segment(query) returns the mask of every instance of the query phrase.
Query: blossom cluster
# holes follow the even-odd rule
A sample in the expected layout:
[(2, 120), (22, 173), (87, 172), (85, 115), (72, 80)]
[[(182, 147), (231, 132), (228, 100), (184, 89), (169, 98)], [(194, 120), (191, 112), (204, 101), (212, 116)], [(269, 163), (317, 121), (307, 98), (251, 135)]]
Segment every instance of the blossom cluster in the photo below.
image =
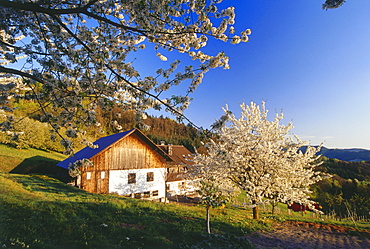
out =
[(226, 168), (221, 164), (225, 163), (221, 160), (223, 153), (222, 145), (218, 144), (212, 140), (204, 146), (207, 148), (207, 154), (196, 153), (187, 159), (192, 162), (188, 167), (188, 171), (183, 176), (189, 179), (192, 179), (198, 190), (197, 192), (201, 197), (201, 202), (208, 207), (217, 207), (226, 203), (241, 192), (238, 189), (227, 176)]
[(70, 176), (73, 177), (79, 176), (81, 173), (81, 168), (86, 167), (91, 167), (93, 166), (93, 162), (88, 159), (84, 158), (76, 161), (74, 163), (70, 163), (68, 167)]
[[(56, 130), (70, 122), (87, 125), (95, 125), (96, 121), (94, 110), (97, 106), (109, 109), (112, 103), (119, 104), (123, 110), (134, 110), (142, 113), (149, 108), (159, 109), (163, 108), (178, 116), (182, 116), (183, 111), (188, 107), (191, 99), (188, 95), (194, 91), (202, 81), (205, 73), (214, 67), (229, 68), (229, 59), (223, 52), (212, 55), (204, 53), (203, 49), (211, 38), (235, 44), (248, 41), (249, 29), (236, 36), (234, 27), (235, 19), (235, 11), (234, 7), (219, 8), (221, 0), (180, 0), (172, 1), (154, 0), (140, 1), (120, 0), (105, 0), (91, 1), (85, 0), (57, 1), (5, 0), (0, 2), (0, 72), (20, 76), (22, 80), (31, 90), (18, 97), (30, 96), (42, 106), (46, 119)], [(193, 61), (192, 65), (179, 68), (180, 61), (168, 62), (168, 68), (159, 68), (154, 75), (145, 76), (137, 69), (141, 59), (132, 61), (134, 52), (152, 47), (156, 56), (164, 63), (169, 60), (169, 52), (174, 51), (188, 55)], [(164, 97), (163, 93), (184, 82), (190, 82), (186, 93)], [(7, 96), (9, 90), (1, 92), (2, 96)], [(19, 63), (23, 63), (22, 68), (18, 67)], [(57, 114), (50, 110), (58, 110)]]
[(265, 102), (260, 106), (252, 102), (250, 105), (240, 104), (241, 116), (237, 117), (225, 107), (223, 117), (217, 122), (217, 140), (207, 143), (207, 155), (196, 155), (193, 160), (198, 169), (195, 175), (206, 176), (205, 172), (210, 173), (214, 177), (223, 182), (239, 188), (245, 192), (248, 198), (250, 206), (254, 207), (268, 200), (277, 202), (290, 203), (294, 202), (307, 205), (314, 210), (313, 203), (309, 198), (310, 191), (309, 186), (329, 175), (314, 170), (319, 164), (317, 154), (321, 147), (313, 147), (302, 141), (296, 136), (291, 136), (290, 131), (293, 127), (291, 123), (284, 125), (279, 123), (283, 118), (283, 113), (276, 114), (272, 122), (268, 120), (268, 112), (265, 108)]

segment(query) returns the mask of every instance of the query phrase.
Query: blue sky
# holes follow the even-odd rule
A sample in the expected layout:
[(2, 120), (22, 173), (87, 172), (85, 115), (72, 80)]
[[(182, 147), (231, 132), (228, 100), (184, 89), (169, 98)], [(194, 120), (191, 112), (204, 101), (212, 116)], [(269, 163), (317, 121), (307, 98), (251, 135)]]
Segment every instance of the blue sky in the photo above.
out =
[[(285, 116), (283, 123), (293, 122), (295, 128), (291, 131), (314, 146), (324, 141), (324, 146), (331, 148), (370, 148), (370, 1), (366, 0), (349, 1), (340, 8), (326, 11), (321, 8), (324, 0), (297, 1), (279, 0), (224, 0), (223, 5), (236, 7), (236, 34), (249, 28), (253, 31), (249, 42), (236, 45), (219, 41), (210, 40), (204, 51), (214, 55), (223, 50), (229, 57), (231, 69), (227, 70), (219, 69), (212, 70), (206, 74), (203, 82), (192, 96), (194, 100), (184, 114), (198, 126), (207, 128), (223, 114), (222, 109), (227, 103), (235, 114), (240, 113), (239, 103), (259, 102), (264, 101), (272, 119), (275, 112), (283, 111)], [(148, 49), (149, 53), (145, 52), (134, 55), (141, 59), (133, 62), (139, 71), (153, 75), (157, 67), (167, 68), (167, 62), (162, 62), (153, 54), (153, 50)], [(182, 67), (191, 60), (176, 52), (162, 52), (171, 62), (179, 57), (183, 62)], [(149, 112), (158, 117), (162, 112)], [(178, 90), (185, 90), (180, 85)]]
[(242, 31), (247, 28), (253, 29), (250, 42), (236, 45), (219, 42), (212, 42), (206, 51), (225, 51), (230, 58), (231, 70), (216, 69), (207, 73), (203, 82), (193, 96), (194, 100), (185, 114), (196, 124), (206, 128), (222, 115), (222, 107), (228, 104), (230, 109), (236, 114), (240, 113), (239, 104), (266, 101), (266, 106), (273, 118), (275, 111), (284, 113), (283, 123), (293, 122), (293, 133), (314, 145), (324, 142), (324, 146), (331, 148), (370, 148), (370, 1), (363, 0), (349, 1), (340, 8), (326, 11), (320, 8), (324, 0), (298, 1), (251, 0), (247, 1), (225, 0), (223, 4), (236, 7), (236, 31)]

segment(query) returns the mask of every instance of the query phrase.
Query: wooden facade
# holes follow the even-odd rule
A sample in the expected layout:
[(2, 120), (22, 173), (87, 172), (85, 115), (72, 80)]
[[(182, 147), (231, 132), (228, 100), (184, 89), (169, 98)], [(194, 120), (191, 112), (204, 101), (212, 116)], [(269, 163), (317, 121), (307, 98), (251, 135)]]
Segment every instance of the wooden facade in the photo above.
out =
[[(118, 188), (117, 185), (124, 186), (132, 189), (133, 194), (140, 194), (147, 195), (151, 191), (156, 194), (159, 190), (155, 183), (159, 182), (161, 177), (165, 177), (161, 172), (168, 167), (167, 165), (173, 163), (172, 158), (136, 128), (129, 131), (102, 138), (93, 143), (98, 145), (100, 149), (86, 148), (76, 153), (74, 157), (66, 160), (57, 165), (61, 167), (67, 168), (69, 164), (81, 159), (86, 158), (93, 162), (93, 166), (81, 169), (82, 174), (79, 176), (77, 181), (80, 188), (93, 193), (106, 193), (116, 192)], [(143, 174), (148, 174), (150, 178), (144, 178), (149, 182), (143, 187), (127, 182), (127, 178), (129, 173), (134, 174), (138, 173)], [(121, 182), (117, 176), (119, 174), (125, 174)], [(113, 175), (115, 183), (109, 180)], [(122, 192), (118, 194), (126, 195), (128, 192)], [(133, 191), (143, 191), (139, 193)], [(156, 178), (156, 182), (152, 178)]]
[[(113, 144), (109, 148), (89, 159), (93, 162), (94, 167), (84, 168), (81, 180), (81, 188), (89, 192), (98, 193), (109, 193), (109, 170), (116, 170), (142, 169), (153, 168), (165, 168), (167, 164), (167, 160), (152, 148), (153, 147), (143, 141), (136, 133), (124, 138)], [(91, 173), (91, 178), (87, 180), (87, 174)]]

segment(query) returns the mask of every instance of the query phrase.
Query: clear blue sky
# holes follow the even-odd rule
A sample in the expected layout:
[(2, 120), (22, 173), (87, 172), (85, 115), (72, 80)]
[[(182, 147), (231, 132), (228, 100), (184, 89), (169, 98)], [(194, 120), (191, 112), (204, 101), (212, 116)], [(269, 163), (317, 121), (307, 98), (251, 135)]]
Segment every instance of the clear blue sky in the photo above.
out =
[[(239, 104), (265, 101), (272, 119), (275, 111), (283, 111), (285, 124), (292, 121), (295, 128), (291, 131), (303, 140), (311, 141), (312, 146), (324, 142), (324, 146), (331, 148), (363, 148), (370, 149), (370, 0), (347, 1), (343, 6), (337, 9), (325, 11), (320, 8), (325, 0), (307, 0), (303, 1), (283, 0), (224, 0), (223, 5), (236, 7), (236, 34), (248, 28), (252, 30), (250, 42), (236, 45), (219, 41), (211, 41), (204, 51), (214, 55), (223, 50), (229, 57), (231, 69), (227, 70), (220, 69), (212, 70), (205, 75), (204, 81), (192, 96), (194, 100), (184, 114), (197, 125), (207, 128), (223, 114), (222, 109), (227, 103), (235, 114), (240, 113)], [(153, 75), (157, 67), (167, 68), (166, 63), (161, 61), (154, 55), (153, 50), (147, 49), (143, 58), (140, 52), (132, 56), (141, 57), (133, 62), (139, 71)], [(176, 52), (163, 52), (170, 62), (178, 58), (186, 64), (191, 60)], [(164, 113), (150, 112), (150, 114), (159, 115)], [(178, 90), (185, 90), (181, 85)]]
[(250, 42), (237, 45), (216, 42), (210, 44), (209, 51), (224, 50), (230, 58), (231, 70), (216, 69), (206, 74), (204, 81), (193, 96), (194, 100), (185, 114), (196, 124), (208, 128), (222, 113), (222, 108), (226, 103), (235, 114), (240, 113), (239, 103), (252, 101), (259, 103), (264, 100), (272, 118), (275, 112), (282, 110), (285, 116), (283, 123), (293, 122), (293, 133), (315, 145), (325, 141), (324, 146), (331, 148), (370, 148), (370, 1), (366, 0), (349, 1), (338, 9), (325, 11), (320, 8), (324, 0), (294, 1), (248, 0), (250, 1), (225, 0), (225, 5), (236, 7), (236, 30), (241, 31), (247, 28), (253, 29)]

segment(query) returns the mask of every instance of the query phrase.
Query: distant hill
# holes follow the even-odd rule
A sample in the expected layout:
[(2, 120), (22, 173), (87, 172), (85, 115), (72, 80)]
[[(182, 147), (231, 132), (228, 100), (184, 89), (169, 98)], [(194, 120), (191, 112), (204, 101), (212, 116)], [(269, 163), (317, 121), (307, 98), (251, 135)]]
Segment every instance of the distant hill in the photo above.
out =
[(330, 174), (335, 174), (340, 177), (346, 179), (357, 179), (357, 180), (370, 182), (370, 161), (364, 162), (363, 161), (359, 162), (349, 162), (336, 159), (332, 159), (323, 157), (323, 164), (318, 167), (317, 170), (329, 173)]
[(324, 147), (323, 146), (321, 150), (319, 153), (323, 155), (325, 157), (333, 159), (338, 159), (343, 161), (352, 162), (370, 161), (370, 150), (364, 149), (356, 149), (358, 148), (352, 149), (331, 149)]
[[(329, 173), (330, 174), (334, 174), (344, 179), (356, 179), (362, 181), (370, 181), (370, 150), (362, 149), (330, 149), (323, 146), (321, 150), (318, 154), (322, 155), (323, 164), (318, 167), (317, 170)], [(303, 153), (306, 148), (302, 148)]]

